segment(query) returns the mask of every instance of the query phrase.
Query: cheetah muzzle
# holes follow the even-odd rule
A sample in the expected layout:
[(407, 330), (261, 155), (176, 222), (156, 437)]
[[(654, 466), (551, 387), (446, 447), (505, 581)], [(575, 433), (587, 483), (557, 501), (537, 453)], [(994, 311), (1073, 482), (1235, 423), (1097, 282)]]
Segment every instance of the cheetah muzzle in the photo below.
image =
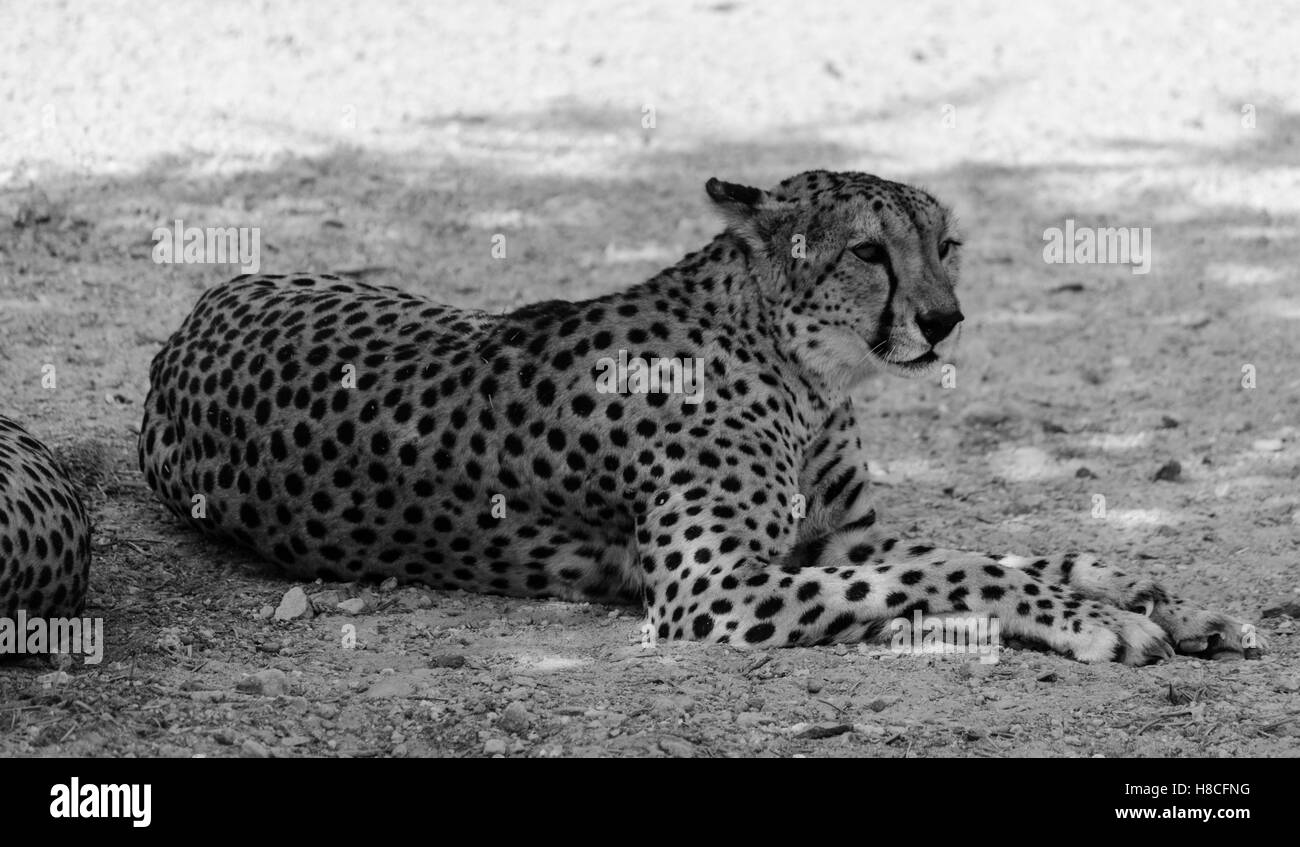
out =
[[(953, 614), (998, 618), (1003, 635), (1033, 641), (1081, 660), (1143, 664), (1185, 650), (1252, 648), (1253, 630), (1228, 617), (1191, 608), (1154, 585), (1075, 553), (1020, 560), (901, 540), (877, 528), (849, 390), (875, 368), (908, 377), (928, 372), (949, 355), (964, 320), (956, 296), (961, 243), (947, 209), (922, 190), (864, 174), (817, 172), (793, 176), (769, 191), (710, 180), (705, 190), (728, 224), (708, 245), (638, 286), (584, 302), (549, 301), (499, 315), (449, 308), (408, 293), (325, 275), (245, 276), (209, 290), (154, 360), (138, 455), (148, 483), (170, 510), (204, 532), (250, 547), (297, 579), (387, 578), (514, 596), (644, 603), (653, 635), (746, 645), (809, 645), (882, 638), (893, 619)], [(701, 364), (699, 397), (676, 394), (681, 368)], [(616, 361), (630, 370), (612, 391), (601, 376)]]

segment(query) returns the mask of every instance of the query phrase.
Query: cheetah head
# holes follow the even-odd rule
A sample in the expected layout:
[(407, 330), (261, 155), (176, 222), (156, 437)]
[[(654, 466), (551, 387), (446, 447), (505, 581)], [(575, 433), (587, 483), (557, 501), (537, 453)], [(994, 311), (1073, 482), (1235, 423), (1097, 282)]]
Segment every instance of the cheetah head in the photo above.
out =
[(919, 189), (866, 174), (813, 171), (791, 177), (769, 191), (710, 179), (705, 188), (728, 222), (730, 231), (749, 244), (768, 305), (788, 344), (804, 365), (834, 386), (847, 387), (863, 379), (874, 367), (909, 378), (930, 372), (953, 351), (963, 316), (954, 291), (958, 276), (960, 243), (950, 211)]

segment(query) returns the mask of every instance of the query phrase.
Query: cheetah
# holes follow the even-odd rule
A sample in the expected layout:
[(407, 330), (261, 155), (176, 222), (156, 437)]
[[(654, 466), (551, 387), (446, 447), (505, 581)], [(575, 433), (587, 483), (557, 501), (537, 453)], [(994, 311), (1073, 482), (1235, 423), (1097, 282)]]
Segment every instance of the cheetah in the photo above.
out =
[[(87, 512), (75, 488), (49, 449), (14, 421), (0, 415), (0, 615), (16, 626), (22, 613), (28, 620), (78, 617), (84, 609), (91, 555), (90, 524)], [(0, 660), (13, 656), (0, 645)]]
[[(955, 293), (962, 245), (949, 211), (923, 190), (865, 174), (811, 171), (766, 190), (710, 179), (705, 190), (727, 225), (708, 245), (636, 287), (582, 302), (548, 301), (499, 315), (447, 307), (399, 290), (322, 274), (242, 276), (207, 291), (153, 361), (138, 451), (147, 483), (169, 510), (201, 531), (251, 548), (292, 578), (338, 580), (395, 578), (434, 586), (515, 596), (644, 605), (651, 636), (759, 647), (881, 640), (892, 619), (953, 613), (997, 617), (1002, 633), (1082, 660), (1144, 664), (1184, 652), (1254, 649), (1253, 630), (1238, 621), (1182, 603), (1154, 583), (1073, 552), (1034, 559), (972, 552), (899, 538), (877, 527), (850, 390), (876, 369), (907, 378), (930, 373), (953, 351), (964, 318)], [(669, 362), (656, 390), (645, 390), (650, 362)], [(680, 392), (681, 370), (694, 364), (701, 390)], [(630, 372), (607, 380), (613, 362)]]

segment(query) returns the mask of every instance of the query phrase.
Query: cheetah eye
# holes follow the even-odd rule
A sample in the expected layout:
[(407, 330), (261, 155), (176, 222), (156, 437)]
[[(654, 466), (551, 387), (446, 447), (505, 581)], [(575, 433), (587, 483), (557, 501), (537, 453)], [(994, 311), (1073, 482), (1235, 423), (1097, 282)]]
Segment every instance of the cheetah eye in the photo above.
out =
[(888, 264), (888, 253), (882, 245), (872, 242), (864, 242), (849, 249), (860, 259), (870, 264)]
[(962, 242), (952, 239), (946, 239), (941, 242), (938, 249), (938, 253), (941, 259), (942, 260), (947, 258), (951, 249), (953, 248), (962, 246)]

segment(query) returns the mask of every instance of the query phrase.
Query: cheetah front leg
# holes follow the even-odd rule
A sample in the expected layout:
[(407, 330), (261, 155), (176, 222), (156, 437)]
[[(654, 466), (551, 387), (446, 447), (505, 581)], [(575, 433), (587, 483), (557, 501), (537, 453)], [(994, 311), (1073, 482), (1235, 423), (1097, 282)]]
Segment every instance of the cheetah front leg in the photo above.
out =
[(1172, 596), (1157, 582), (1132, 575), (1103, 563), (1092, 555), (1068, 553), (1051, 557), (1004, 556), (999, 559), (999, 564), (1020, 569), (1047, 582), (1064, 585), (1087, 597), (1147, 615), (1165, 631), (1179, 653), (1191, 655), (1211, 655), (1224, 651), (1255, 655), (1267, 650), (1266, 640), (1249, 624), (1227, 615), (1204, 609)]
[(808, 645), (878, 639), (893, 619), (956, 612), (999, 618), (1002, 633), (1033, 639), (1083, 661), (1118, 661), (1140, 665), (1172, 654), (1163, 632), (1149, 618), (1077, 596), (978, 554), (915, 548), (906, 564), (884, 563), (859, 527), (821, 538), (819, 563), (803, 568), (791, 563), (779, 566), (796, 538), (797, 518), (762, 492), (732, 485), (730, 491), (698, 489), (664, 498), (647, 514), (638, 533), (639, 558), (645, 574), (645, 597), (652, 629), (661, 639), (691, 638), (743, 645)]
[[(1020, 568), (1040, 583), (1064, 586), (1068, 591), (1105, 606), (1149, 616), (1168, 636), (1180, 653), (1197, 653), (1225, 649), (1264, 649), (1263, 641), (1250, 626), (1225, 615), (1209, 612), (1171, 597), (1154, 581), (1129, 576), (1118, 569), (1105, 567), (1094, 558), (1072, 554), (1036, 559), (1017, 557), (984, 557), (964, 552), (936, 550), (929, 545), (902, 542), (883, 533), (876, 524), (876, 513), (868, 504), (868, 476), (851, 404), (846, 403), (838, 409), (806, 456), (799, 484), (806, 497), (807, 516), (799, 524), (799, 541), (784, 563), (799, 567), (839, 567), (871, 563), (879, 566), (929, 558), (945, 562), (974, 556), (976, 561)], [(1030, 584), (1029, 590), (1042, 590)]]
[(870, 504), (868, 466), (864, 456), (851, 401), (846, 401), (832, 415), (819, 437), (806, 453), (799, 479), (799, 490), (791, 507), (791, 515), (797, 519), (797, 543), (785, 558), (783, 564), (799, 568), (815, 565), (824, 558), (838, 560), (847, 558), (856, 564), (865, 561), (864, 551), (878, 549), (882, 541), (876, 522), (876, 513)]

